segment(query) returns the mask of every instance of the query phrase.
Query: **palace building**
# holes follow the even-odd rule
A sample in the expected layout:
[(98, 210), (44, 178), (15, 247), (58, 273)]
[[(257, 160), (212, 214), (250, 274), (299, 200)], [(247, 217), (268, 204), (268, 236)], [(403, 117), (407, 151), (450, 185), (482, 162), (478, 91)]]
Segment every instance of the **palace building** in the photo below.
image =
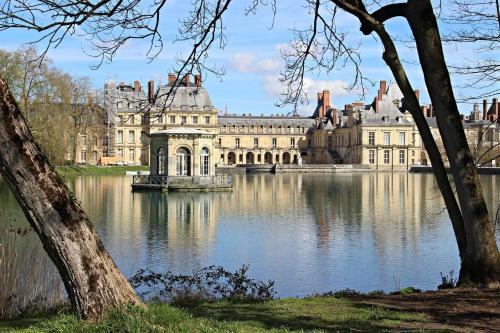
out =
[[(397, 85), (381, 81), (377, 95), (371, 104), (357, 102), (346, 105), (342, 110), (332, 107), (328, 90), (318, 93), (316, 107), (310, 117), (279, 114), (254, 116), (221, 113), (213, 105), (199, 75), (194, 76), (194, 82), (187, 75), (174, 90), (178, 78), (173, 74), (169, 74), (167, 83), (155, 89), (155, 83), (149, 80), (146, 92), (137, 80), (131, 85), (107, 81), (104, 90), (104, 106), (107, 116), (99, 150), (94, 151), (90, 160), (83, 144), (77, 162), (84, 164), (150, 165), (157, 174), (203, 175), (205, 171), (212, 175), (216, 166), (226, 166), (256, 164), (347, 164), (362, 165), (374, 170), (409, 170), (412, 165), (428, 164), (428, 157), (413, 119), (407, 111), (401, 110), (403, 96)], [(477, 105), (464, 123), (466, 134), (473, 142), (482, 139), (481, 146), (492, 146), (498, 143), (500, 130), (497, 122), (500, 104), (495, 98), (490, 108), (484, 100), (482, 116)], [(439, 134), (431, 105), (421, 107), (439, 146)], [(161, 144), (156, 144), (151, 140), (163, 140)], [(83, 132), (79, 139), (88, 140)]]

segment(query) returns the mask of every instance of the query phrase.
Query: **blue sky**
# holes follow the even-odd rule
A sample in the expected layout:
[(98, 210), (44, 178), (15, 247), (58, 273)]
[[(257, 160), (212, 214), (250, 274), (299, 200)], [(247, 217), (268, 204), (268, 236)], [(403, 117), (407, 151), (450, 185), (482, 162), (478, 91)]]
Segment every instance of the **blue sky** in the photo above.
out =
[[(236, 1), (227, 14), (224, 21), (228, 40), (224, 50), (213, 49), (210, 55), (210, 63), (225, 67), (226, 74), (221, 80), (212, 76), (205, 77), (204, 86), (208, 89), (213, 103), (218, 109), (233, 113), (272, 114), (289, 112), (291, 107), (277, 108), (280, 86), (277, 77), (283, 65), (280, 55), (280, 51), (292, 37), (291, 27), (305, 27), (309, 22), (310, 17), (306, 9), (300, 6), (298, 1), (282, 0), (278, 2), (278, 9), (273, 30), (268, 28), (272, 23), (271, 9), (264, 7), (259, 9), (257, 15), (244, 16), (244, 8), (248, 1)], [(106, 79), (129, 82), (139, 79), (145, 87), (148, 80), (165, 83), (167, 75), (173, 69), (175, 57), (189, 49), (187, 44), (172, 43), (177, 34), (178, 20), (187, 14), (188, 1), (175, 0), (170, 2), (163, 14), (161, 30), (165, 41), (165, 46), (161, 54), (150, 63), (146, 56), (147, 42), (135, 42), (127, 44), (118, 53), (112, 63), (106, 63), (96, 70), (89, 68), (97, 61), (85, 53), (89, 51), (89, 44), (83, 37), (68, 37), (57, 49), (50, 50), (48, 55), (56, 67), (77, 76), (89, 76), (96, 88), (101, 88)], [(361, 40), (362, 70), (367, 77), (378, 84), (366, 93), (364, 101), (369, 104), (376, 94), (379, 80), (393, 81), (392, 75), (381, 58), (382, 48), (379, 42), (374, 38), (360, 35), (358, 22), (347, 14), (342, 14), (336, 22), (339, 28), (350, 32), (349, 41), (356, 45)], [(353, 68), (346, 68), (329, 73), (310, 73), (307, 77), (307, 91), (310, 97), (310, 104), (300, 108), (300, 114), (311, 115), (315, 105), (315, 94), (323, 89), (329, 89), (333, 105), (341, 108), (344, 104), (363, 99), (354, 91), (347, 91), (341, 88), (352, 81)], [(413, 86), (421, 91), (421, 103), (429, 103), (419, 66), (410, 63), (416, 61), (416, 50), (402, 46), (399, 50)], [(11, 30), (0, 33), (1, 48), (12, 50), (21, 47), (23, 43), (36, 40), (37, 34)], [(460, 61), (459, 57), (474, 57), (472, 50), (458, 50), (451, 48), (445, 48), (448, 61)], [(405, 22), (396, 20), (386, 25), (390, 32), (403, 36), (410, 35)], [(463, 78), (454, 78), (457, 93), (467, 93), (458, 87), (463, 83)], [(460, 104), (461, 112), (468, 114), (473, 107), (468, 104)], [(41, 49), (45, 46), (41, 44), (37, 47)]]

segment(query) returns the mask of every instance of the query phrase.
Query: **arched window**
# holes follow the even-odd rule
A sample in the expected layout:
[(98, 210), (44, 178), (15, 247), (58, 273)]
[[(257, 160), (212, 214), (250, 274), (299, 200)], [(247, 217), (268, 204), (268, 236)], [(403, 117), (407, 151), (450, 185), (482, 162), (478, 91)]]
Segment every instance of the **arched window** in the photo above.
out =
[(176, 174), (179, 176), (190, 176), (191, 174), (191, 155), (189, 151), (185, 148), (179, 148), (176, 153)]
[(205, 147), (201, 150), (200, 157), (200, 175), (209, 175), (209, 150)]
[(165, 148), (161, 147), (160, 147), (157, 152), (157, 156), (158, 174), (161, 175), (166, 175), (167, 173), (167, 161), (166, 152)]

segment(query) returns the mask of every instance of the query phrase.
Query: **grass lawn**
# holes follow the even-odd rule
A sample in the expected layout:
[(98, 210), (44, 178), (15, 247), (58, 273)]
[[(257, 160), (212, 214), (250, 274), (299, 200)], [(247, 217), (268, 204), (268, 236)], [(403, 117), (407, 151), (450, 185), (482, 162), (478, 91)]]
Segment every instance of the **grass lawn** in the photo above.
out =
[(80, 322), (72, 315), (65, 313), (53, 314), (0, 322), (0, 332), (169, 332), (326, 332), (360, 332), (409, 331), (424, 331), (425, 324), (429, 319), (427, 314), (392, 310), (362, 302), (332, 297), (314, 297), (303, 299), (287, 299), (275, 300), (262, 303), (234, 303), (223, 301), (212, 303), (207, 303), (183, 309), (164, 304), (149, 304), (147, 311), (132, 308), (127, 311), (111, 311), (106, 318), (95, 324)]
[(83, 165), (79, 166), (60, 166), (56, 167), (57, 172), (63, 177), (69, 176), (84, 175), (125, 175), (125, 171), (149, 171), (149, 166), (90, 166)]

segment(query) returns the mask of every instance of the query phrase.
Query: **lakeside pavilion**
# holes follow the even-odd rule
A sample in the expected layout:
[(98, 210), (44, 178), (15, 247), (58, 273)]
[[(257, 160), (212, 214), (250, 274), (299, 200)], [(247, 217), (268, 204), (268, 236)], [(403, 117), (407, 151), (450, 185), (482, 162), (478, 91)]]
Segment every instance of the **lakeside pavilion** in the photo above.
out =
[(216, 134), (199, 129), (186, 127), (177, 127), (159, 131), (149, 134), (150, 142), (150, 175), (135, 175), (132, 186), (133, 190), (147, 190), (204, 191), (228, 191), (232, 190), (231, 177), (226, 175), (215, 175), (215, 138)]

